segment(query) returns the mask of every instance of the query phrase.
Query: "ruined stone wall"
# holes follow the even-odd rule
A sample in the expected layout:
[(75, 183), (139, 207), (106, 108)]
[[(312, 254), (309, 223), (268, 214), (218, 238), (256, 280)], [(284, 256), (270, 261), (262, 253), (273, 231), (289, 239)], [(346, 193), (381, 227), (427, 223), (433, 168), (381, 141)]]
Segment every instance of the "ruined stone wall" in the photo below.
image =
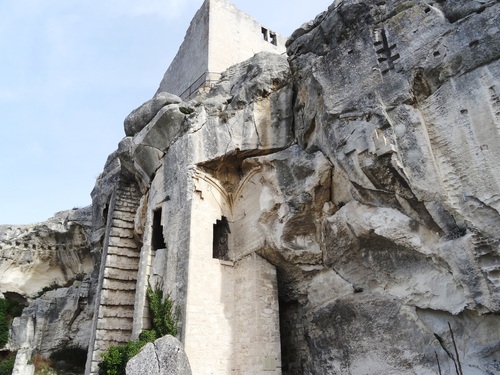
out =
[(32, 364), (32, 354), (37, 353), (45, 356), (68, 347), (78, 348), (84, 353), (91, 335), (92, 305), (94, 294), (90, 287), (92, 273), (94, 266), (90, 239), (92, 231), (91, 207), (55, 213), (55, 216), (42, 223), (21, 226), (7, 225), (0, 226), (0, 297), (19, 302), (25, 308), (20, 316), (13, 319), (7, 345), (2, 349), (18, 352), (15, 365), (19, 373), (28, 373), (35, 370)]
[(234, 347), (233, 351), (234, 365), (233, 374), (281, 374), (281, 359), (277, 278), (276, 267), (257, 254), (253, 253), (236, 262), (234, 270), (234, 288), (235, 302), (233, 322)]
[(209, 69), (208, 59), (209, 45), (209, 10), (210, 6), (207, 0), (197, 12), (192, 20), (183, 42), (176, 55), (166, 72), (159, 86), (158, 92), (168, 92), (178, 95), (182, 95), (196, 80), (204, 75)]
[(286, 38), (276, 33), (264, 26), (260, 24), (250, 16), (240, 11), (232, 4), (227, 0), (211, 0), (210, 5), (209, 52), (208, 71), (213, 72), (221, 73), (231, 66), (238, 63), (246, 60), (258, 52), (285, 53), (285, 46)]
[(233, 332), (234, 306), (235, 300), (233, 267), (231, 262), (218, 259), (213, 257), (213, 244), (214, 224), (224, 216), (230, 218), (230, 213), (224, 194), (214, 181), (197, 174), (194, 181), (194, 188), (192, 204), (192, 218), (190, 228), (191, 241), (189, 252), (189, 275), (185, 315), (186, 323), (184, 344), (193, 372), (202, 374), (219, 373), (230, 373), (233, 367)]
[(192, 93), (196, 93), (199, 88), (205, 85), (206, 80), (210, 85), (219, 79), (221, 73), (231, 66), (252, 57), (255, 53), (264, 51), (284, 54), (286, 38), (262, 26), (248, 15), (239, 10), (227, 0), (206, 0), (193, 19), (187, 32), (184, 40), (178, 52), (161, 81), (158, 92), (169, 92), (187, 98), (192, 98)]

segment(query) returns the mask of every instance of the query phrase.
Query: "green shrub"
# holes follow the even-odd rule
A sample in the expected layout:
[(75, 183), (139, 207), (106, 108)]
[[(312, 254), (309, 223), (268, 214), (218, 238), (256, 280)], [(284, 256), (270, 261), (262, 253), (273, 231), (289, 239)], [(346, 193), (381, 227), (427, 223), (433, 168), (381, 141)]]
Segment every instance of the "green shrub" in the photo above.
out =
[(0, 316), (0, 348), (2, 348), (7, 344), (9, 337), (9, 332), (10, 326), (3, 316)]
[(110, 346), (106, 352), (102, 354), (102, 360), (99, 364), (99, 375), (120, 375), (125, 374), (126, 359), (125, 350), (125, 346)]
[(8, 356), (0, 361), (0, 375), (11, 375), (13, 370), (16, 356), (16, 352), (11, 352)]
[(152, 325), (157, 337), (159, 338), (168, 335), (176, 336), (177, 332), (178, 312), (174, 312), (174, 303), (169, 294), (164, 297), (163, 290), (157, 285), (154, 290), (148, 282), (147, 290), (146, 293), (149, 304), (149, 308), (152, 318)]
[(157, 286), (154, 291), (149, 282), (146, 293), (149, 304), (149, 308), (152, 319), (152, 329), (144, 331), (139, 335), (139, 340), (126, 343), (128, 344), (117, 346), (111, 346), (106, 352), (102, 354), (102, 360), (99, 364), (99, 375), (125, 375), (126, 363), (141, 350), (147, 343), (152, 342), (159, 338), (169, 334), (175, 336), (177, 332), (178, 313), (173, 310), (174, 303), (170, 298), (169, 293), (164, 298), (163, 290)]
[(144, 330), (139, 336), (139, 340), (147, 343), (148, 342), (153, 342), (158, 338), (155, 330)]
[(141, 341), (131, 341), (124, 345), (116, 346), (111, 346), (106, 352), (102, 354), (102, 360), (99, 364), (99, 375), (125, 375), (126, 365), (129, 360), (134, 356), (139, 353), (143, 346), (147, 345), (147, 342)]
[(8, 343), (9, 335), (10, 325), (14, 317), (20, 316), (22, 312), (23, 306), (16, 301), (4, 299), (0, 299), (0, 348), (2, 348)]

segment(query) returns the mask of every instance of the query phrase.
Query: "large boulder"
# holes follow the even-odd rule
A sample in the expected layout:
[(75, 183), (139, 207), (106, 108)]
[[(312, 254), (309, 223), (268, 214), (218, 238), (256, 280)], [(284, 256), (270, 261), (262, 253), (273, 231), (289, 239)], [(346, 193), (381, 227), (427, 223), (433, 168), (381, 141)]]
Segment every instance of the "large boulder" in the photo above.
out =
[(162, 107), (171, 104), (178, 104), (182, 102), (182, 99), (175, 95), (164, 92), (160, 92), (151, 99), (144, 103), (139, 107), (131, 112), (124, 121), (124, 128), (126, 136), (132, 136), (144, 128), (155, 116)]
[(127, 363), (126, 370), (126, 375), (191, 375), (191, 368), (186, 354), (179, 340), (172, 336), (168, 335), (156, 340), (154, 343), (149, 343), (142, 349), (140, 353), (135, 356)]

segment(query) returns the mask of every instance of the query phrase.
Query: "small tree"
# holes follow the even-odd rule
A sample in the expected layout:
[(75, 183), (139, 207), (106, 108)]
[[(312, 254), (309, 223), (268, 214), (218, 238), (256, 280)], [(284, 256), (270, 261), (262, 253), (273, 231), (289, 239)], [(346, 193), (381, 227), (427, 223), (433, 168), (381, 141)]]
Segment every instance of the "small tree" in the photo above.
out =
[(174, 303), (168, 292), (164, 297), (163, 289), (158, 286), (158, 283), (153, 290), (148, 280), (148, 284), (146, 293), (149, 305), (149, 309), (152, 317), (152, 326), (157, 338), (168, 335), (177, 336), (178, 316), (178, 312), (174, 310)]

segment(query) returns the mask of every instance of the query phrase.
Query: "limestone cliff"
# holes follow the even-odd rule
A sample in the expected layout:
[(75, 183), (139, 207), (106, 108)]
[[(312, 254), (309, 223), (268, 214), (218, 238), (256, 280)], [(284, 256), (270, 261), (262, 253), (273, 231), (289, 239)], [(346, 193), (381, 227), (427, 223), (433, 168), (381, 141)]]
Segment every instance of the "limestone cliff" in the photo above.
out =
[(452, 346), (448, 323), (454, 328), (464, 374), (498, 373), (498, 313), (500, 305), (499, 202), (499, 81), (500, 77), (499, 6), (498, 1), (362, 1), (343, 1), (333, 6), (313, 22), (296, 31), (287, 45), (296, 89), (294, 106), (295, 134), (299, 146), (308, 153), (320, 151), (332, 164), (332, 211), (322, 216), (316, 226), (322, 254), (320, 271), (310, 273), (310, 282), (292, 277), (292, 292), (286, 295), (285, 320), (293, 331), (304, 328), (306, 340), (292, 333), (283, 346), (289, 350), (288, 368), (296, 374), (301, 367), (312, 373), (366, 373), (369, 369), (377, 373), (425, 373), (435, 365), (434, 351), (440, 355), (441, 364), (449, 362), (434, 335), (442, 337), (449, 350)]
[(5, 298), (16, 300), (26, 307), (20, 317), (16, 317), (12, 323), (9, 342), (6, 349), (18, 352), (17, 374), (29, 374), (34, 369), (28, 363), (35, 352), (46, 356), (68, 347), (86, 349), (90, 336), (89, 328), (92, 317), (91, 302), (93, 298), (90, 288), (90, 277), (95, 265), (90, 249), (92, 214), (90, 207), (58, 212), (54, 217), (42, 223), (21, 226), (7, 225), (0, 226), (1, 269), (0, 291)]
[(2, 276), (0, 283), (0, 292), (6, 292), (17, 293), (25, 297), (30, 297), (37, 294), (42, 288), (52, 284), (62, 286), (83, 275), (94, 267), (91, 259), (88, 238), (91, 231), (91, 213), (90, 208), (76, 209), (58, 213), (52, 218), (42, 223), (22, 226), (4, 225), (0, 226), (0, 247), (2, 254), (0, 269)]
[[(326, 11), (297, 30), (288, 41), (288, 56), (262, 53), (225, 71), (209, 93), (187, 102), (163, 91), (131, 113), (125, 122), (126, 137), (109, 158), (92, 194), (92, 220), (86, 242), (94, 255), (94, 274), (89, 280), (93, 313), (87, 373), (96, 373), (102, 350), (135, 337), (150, 324), (144, 295), (148, 280), (170, 292), (181, 312), (179, 335), (194, 374), (431, 374), (442, 373), (493, 374), (500, 372), (500, 238), (499, 161), (500, 149), (500, 2), (492, 1), (345, 0), (336, 2)], [(89, 324), (89, 314), (80, 324)]]

